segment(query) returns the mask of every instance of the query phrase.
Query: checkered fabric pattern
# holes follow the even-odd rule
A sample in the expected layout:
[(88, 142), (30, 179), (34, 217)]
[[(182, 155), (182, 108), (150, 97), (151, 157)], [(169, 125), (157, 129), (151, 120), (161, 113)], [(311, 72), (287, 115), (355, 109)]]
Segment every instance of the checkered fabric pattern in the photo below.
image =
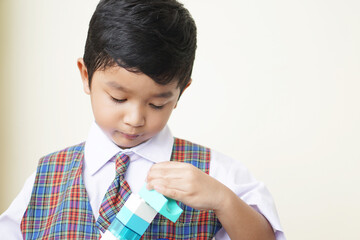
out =
[(84, 143), (66, 149), (46, 156), (40, 160), (38, 168), (30, 202), (21, 222), (21, 230), (23, 234), (23, 239), (99, 239), (100, 236), (98, 228), (94, 225), (95, 221), (83, 181), (82, 173), (83, 161), (83, 153)]
[[(156, 239), (167, 239), (171, 240), (178, 239), (195, 239), (199, 240), (212, 239), (222, 226), (216, 217), (213, 211), (200, 211), (192, 208), (181, 203), (178, 204), (184, 211), (175, 224), (159, 214), (155, 218), (145, 233), (142, 238), (147, 240)], [(210, 157), (210, 149), (192, 143), (181, 139), (175, 138), (171, 160), (174, 161), (189, 163), (195, 166), (209, 175)]]
[(116, 175), (114, 180), (107, 191), (104, 198), (99, 211), (99, 216), (96, 223), (97, 227), (103, 232), (105, 232), (121, 208), (125, 203), (129, 196), (130, 196), (131, 192), (130, 188), (127, 182), (124, 178), (124, 175), (128, 166), (130, 162), (130, 158), (125, 154), (120, 153), (115, 156), (116, 162)]
[[(84, 143), (66, 149), (46, 156), (40, 160), (30, 202), (21, 223), (21, 229), (24, 239), (100, 239), (100, 232), (95, 221), (83, 181), (82, 172)], [(222, 226), (212, 211), (199, 211), (179, 203), (184, 211), (176, 223), (173, 223), (159, 214), (156, 217), (145, 233), (142, 238), (147, 240), (154, 239), (211, 239)], [(210, 162), (210, 150), (206, 148), (187, 141), (175, 138), (171, 160), (190, 163), (197, 167), (208, 174)], [(120, 194), (124, 194), (127, 189), (120, 189)]]

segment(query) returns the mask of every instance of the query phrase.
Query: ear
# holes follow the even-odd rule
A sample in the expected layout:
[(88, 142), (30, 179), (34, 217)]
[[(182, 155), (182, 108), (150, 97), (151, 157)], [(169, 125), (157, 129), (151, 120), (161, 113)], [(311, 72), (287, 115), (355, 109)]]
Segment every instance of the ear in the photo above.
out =
[(90, 95), (90, 89), (88, 76), (88, 72), (84, 62), (82, 58), (79, 58), (77, 61), (77, 65), (80, 72), (80, 73), (82, 80), (84, 92), (89, 95)]
[[(178, 99), (179, 101), (180, 97), (187, 88), (191, 85), (192, 81), (191, 77), (189, 81), (187, 84), (180, 94)], [(174, 105), (174, 110), (177, 106), (178, 101), (177, 100), (175, 107)]]
[(192, 82), (192, 78), (191, 77), (189, 81), (183, 90), (183, 92), (190, 86)]

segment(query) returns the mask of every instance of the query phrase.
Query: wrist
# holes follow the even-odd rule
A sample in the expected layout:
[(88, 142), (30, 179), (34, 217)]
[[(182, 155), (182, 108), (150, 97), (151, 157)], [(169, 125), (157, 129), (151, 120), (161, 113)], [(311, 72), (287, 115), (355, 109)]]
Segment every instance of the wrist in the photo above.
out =
[(238, 198), (233, 191), (224, 185), (223, 191), (220, 191), (219, 194), (220, 197), (218, 202), (216, 206), (213, 210), (214, 212), (218, 217), (224, 214), (231, 209), (231, 206), (233, 206), (234, 199), (236, 199)]

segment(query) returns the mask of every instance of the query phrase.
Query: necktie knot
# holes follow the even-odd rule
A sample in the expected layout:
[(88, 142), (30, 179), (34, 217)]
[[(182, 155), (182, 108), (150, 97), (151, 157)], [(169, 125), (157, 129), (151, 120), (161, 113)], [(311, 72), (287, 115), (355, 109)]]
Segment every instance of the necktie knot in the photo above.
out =
[(121, 176), (125, 173), (130, 162), (130, 160), (129, 156), (123, 153), (119, 154), (118, 155), (116, 158), (116, 174)]

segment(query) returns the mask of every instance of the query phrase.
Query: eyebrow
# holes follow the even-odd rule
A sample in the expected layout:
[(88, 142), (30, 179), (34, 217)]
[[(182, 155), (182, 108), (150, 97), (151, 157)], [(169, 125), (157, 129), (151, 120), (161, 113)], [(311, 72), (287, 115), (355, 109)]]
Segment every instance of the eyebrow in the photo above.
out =
[[(129, 92), (131, 91), (126, 88), (113, 81), (109, 81), (111, 82), (107, 82), (106, 84), (111, 87), (124, 92)], [(164, 92), (152, 95), (152, 97), (157, 98), (169, 98), (173, 96), (173, 93), (170, 91), (166, 92)]]
[(167, 92), (160, 93), (158, 94), (154, 94), (153, 97), (158, 98), (169, 98), (173, 96), (173, 93), (169, 91)]
[(108, 82), (106, 83), (108, 86), (116, 89), (119, 90), (126, 92), (129, 92), (129, 90), (123, 87), (117, 83), (113, 81)]

